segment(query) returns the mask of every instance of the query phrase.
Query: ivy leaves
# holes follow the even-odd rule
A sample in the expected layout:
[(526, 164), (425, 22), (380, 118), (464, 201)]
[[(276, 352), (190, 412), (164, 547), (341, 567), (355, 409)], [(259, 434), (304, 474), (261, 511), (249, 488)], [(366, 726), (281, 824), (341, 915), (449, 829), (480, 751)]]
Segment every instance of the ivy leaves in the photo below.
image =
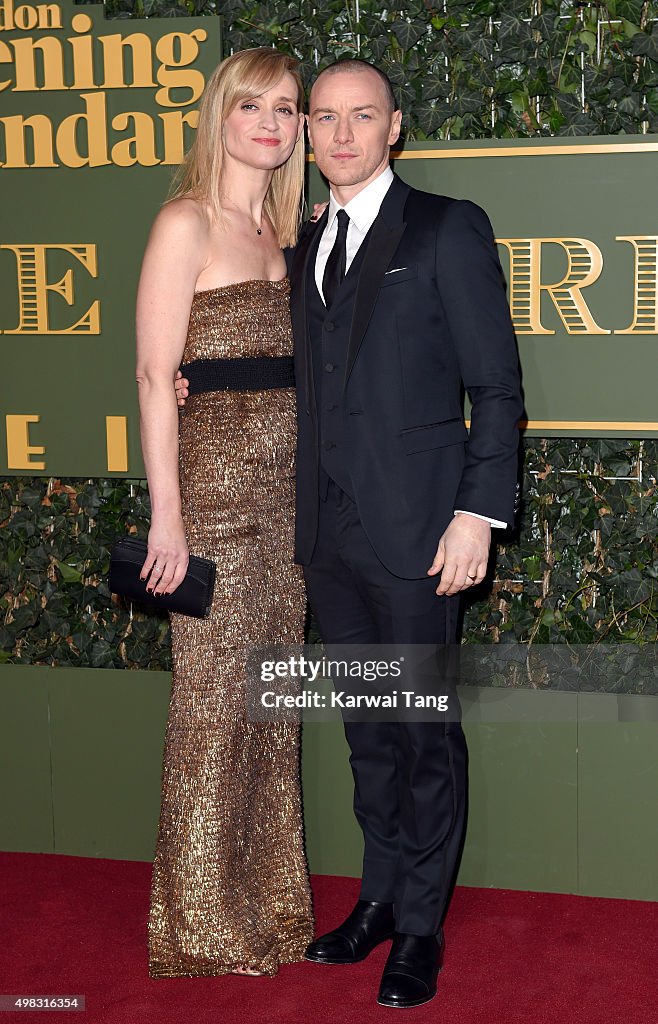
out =
[[(465, 631), (469, 639), (540, 644), (640, 644), (657, 641), (658, 629), (658, 441), (631, 441), (620, 439), (527, 439), (524, 446), (524, 501), (519, 533), (506, 537), (497, 554), (497, 580), (489, 597), (489, 607), (473, 604), (466, 617)], [(621, 688), (632, 685), (627, 679)]]
[[(657, 640), (658, 631), (658, 440), (526, 439), (524, 446), (524, 477), (522, 515), (517, 533), (505, 535), (497, 553), (496, 583), (475, 595), (465, 619), (465, 637), (471, 643), (570, 644), (639, 644)], [(145, 482), (115, 479), (91, 481), (10, 478), (0, 485), (0, 661), (126, 668), (169, 668), (169, 629), (166, 617), (125, 608), (108, 589), (109, 551), (116, 538), (127, 531), (145, 537), (151, 512)], [(633, 687), (632, 676), (619, 677), (622, 688)]]
[(0, 661), (104, 667), (169, 668), (168, 620), (166, 616), (148, 615), (122, 606), (111, 595), (107, 581), (110, 548), (118, 537), (128, 531), (144, 537), (148, 528), (149, 504), (145, 483), (111, 479), (91, 482), (12, 478), (4, 481), (0, 490), (0, 514), (2, 521), (0, 556)]
[(307, 84), (317, 70), (342, 57), (355, 56), (377, 63), (390, 77), (405, 115), (404, 132), (409, 139), (516, 137), (557, 134), (632, 133), (658, 130), (658, 4), (635, 0), (611, 0), (607, 3), (577, 4), (548, 0), (536, 5), (524, 0), (500, 2), (463, 2), (452, 0), (430, 7), (421, 0), (400, 0), (390, 7), (373, 0), (318, 0), (314, 3), (246, 0), (105, 0), (108, 17), (223, 14), (226, 52), (258, 45), (274, 45), (299, 57)]
[(632, 35), (632, 53), (636, 56), (643, 56), (647, 57), (654, 62), (658, 62), (658, 22), (654, 22), (651, 32), (649, 34), (639, 31)]

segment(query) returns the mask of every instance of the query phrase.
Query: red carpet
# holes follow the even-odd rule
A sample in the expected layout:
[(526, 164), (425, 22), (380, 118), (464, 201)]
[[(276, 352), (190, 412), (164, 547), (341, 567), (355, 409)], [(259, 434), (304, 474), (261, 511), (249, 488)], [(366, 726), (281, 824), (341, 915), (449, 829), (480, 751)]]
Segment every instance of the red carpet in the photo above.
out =
[[(275, 978), (148, 979), (146, 964), (146, 926), (151, 868), (150, 864), (35, 854), (0, 853), (2, 932), (0, 936), (0, 994), (85, 994), (86, 1013), (40, 1012), (2, 1013), (0, 1019), (47, 1022), (80, 1021), (86, 1024), (355, 1024), (409, 1021), (417, 1024), (655, 1024), (658, 1020), (658, 917), (657, 904), (495, 890), (457, 889), (446, 928), (447, 953), (436, 999), (425, 1006), (404, 1011), (377, 1007), (376, 991), (388, 944), (375, 951), (367, 961), (355, 966), (324, 967), (307, 963), (288, 966)], [(352, 879), (317, 877), (314, 881), (318, 925), (323, 931), (338, 923), (356, 899), (357, 883)]]

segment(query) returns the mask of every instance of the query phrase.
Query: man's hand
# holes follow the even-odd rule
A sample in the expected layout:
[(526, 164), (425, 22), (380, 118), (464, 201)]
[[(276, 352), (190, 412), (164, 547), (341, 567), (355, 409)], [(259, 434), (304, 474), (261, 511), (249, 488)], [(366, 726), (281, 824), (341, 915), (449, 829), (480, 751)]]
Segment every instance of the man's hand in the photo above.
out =
[(427, 575), (435, 575), (441, 571), (441, 581), (436, 590), (437, 596), (453, 595), (470, 587), (484, 579), (487, 567), (491, 537), (491, 527), (488, 522), (464, 513), (457, 513), (440, 539), (436, 554)]
[(185, 404), (185, 401), (188, 396), (189, 381), (185, 378), (183, 378), (180, 370), (177, 370), (175, 377), (175, 392), (178, 406), (182, 408)]

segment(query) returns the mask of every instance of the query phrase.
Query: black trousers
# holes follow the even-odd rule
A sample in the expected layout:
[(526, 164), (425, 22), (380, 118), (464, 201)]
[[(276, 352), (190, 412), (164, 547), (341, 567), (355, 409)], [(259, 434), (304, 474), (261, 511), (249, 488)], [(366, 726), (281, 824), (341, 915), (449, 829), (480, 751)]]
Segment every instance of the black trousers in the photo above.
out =
[[(461, 723), (452, 716), (450, 721), (344, 721), (355, 785), (354, 812), (365, 836), (361, 899), (393, 902), (397, 930), (406, 934), (431, 935), (440, 930), (457, 867), (464, 830), (466, 797), (467, 753)], [(325, 644), (454, 644), (457, 639), (459, 596), (437, 597), (435, 576), (413, 581), (393, 576), (378, 559), (361, 525), (356, 504), (331, 480), (325, 500), (321, 501), (318, 537), (312, 560), (305, 570), (307, 593)]]

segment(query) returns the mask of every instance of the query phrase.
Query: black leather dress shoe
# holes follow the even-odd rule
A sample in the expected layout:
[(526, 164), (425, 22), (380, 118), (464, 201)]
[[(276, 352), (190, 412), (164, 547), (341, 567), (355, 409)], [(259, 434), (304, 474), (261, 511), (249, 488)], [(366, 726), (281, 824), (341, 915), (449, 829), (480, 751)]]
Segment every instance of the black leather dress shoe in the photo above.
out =
[(444, 946), (443, 933), (435, 936), (415, 936), (396, 933), (383, 973), (377, 1002), (384, 1006), (404, 1008), (418, 1006), (432, 999), (436, 993), (437, 977), (442, 966)]
[(393, 907), (391, 903), (387, 903), (359, 900), (351, 913), (342, 925), (311, 943), (305, 954), (307, 960), (324, 964), (349, 964), (361, 961), (380, 943), (393, 936), (394, 927)]

